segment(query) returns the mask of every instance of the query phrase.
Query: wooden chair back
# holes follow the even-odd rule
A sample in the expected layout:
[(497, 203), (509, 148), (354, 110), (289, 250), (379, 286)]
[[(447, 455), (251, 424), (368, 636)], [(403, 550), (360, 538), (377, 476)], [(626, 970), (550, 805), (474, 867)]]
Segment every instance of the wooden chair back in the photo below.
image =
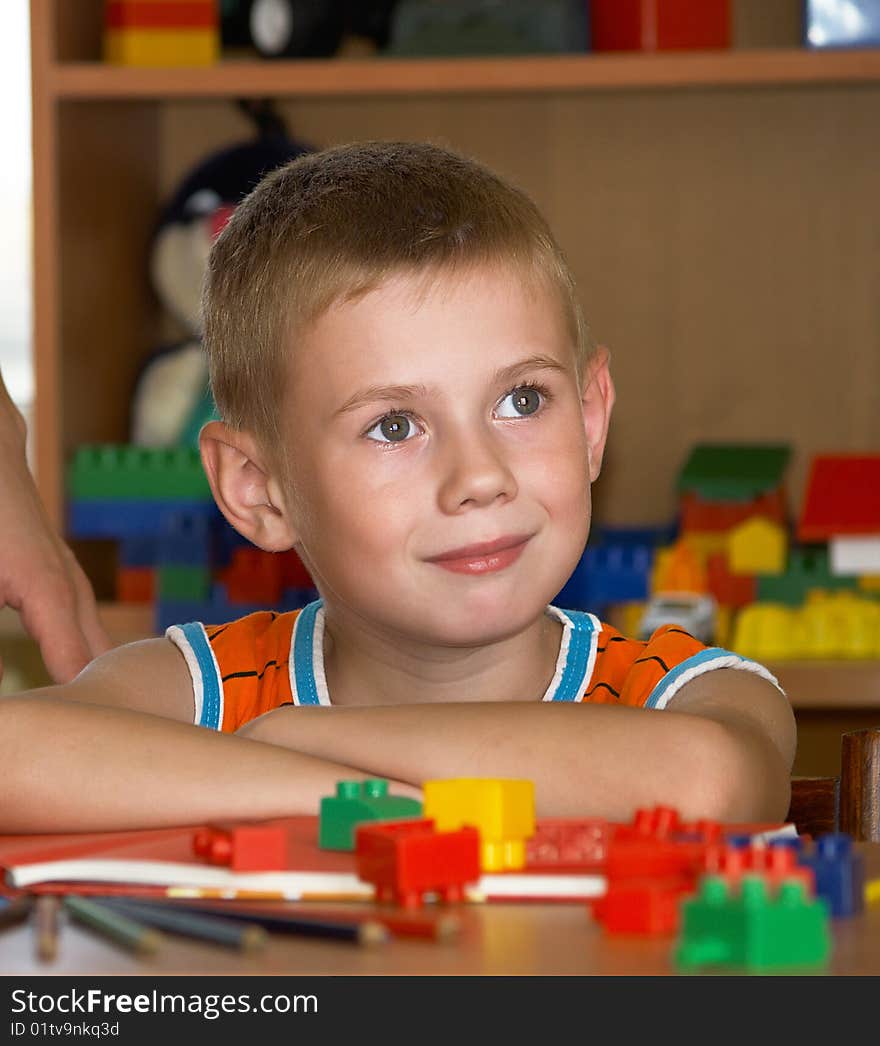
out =
[(827, 778), (793, 777), (788, 820), (794, 823), (800, 833), (814, 836), (833, 831), (848, 832), (855, 840), (880, 842), (880, 727), (842, 734), (840, 776)]

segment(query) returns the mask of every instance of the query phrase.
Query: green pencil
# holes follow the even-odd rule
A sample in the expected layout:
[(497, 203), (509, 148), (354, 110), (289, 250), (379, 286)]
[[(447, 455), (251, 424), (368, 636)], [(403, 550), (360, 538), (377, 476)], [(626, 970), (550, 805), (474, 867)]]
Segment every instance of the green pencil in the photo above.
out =
[(65, 907), (72, 918), (124, 948), (138, 954), (150, 954), (156, 951), (163, 939), (162, 935), (155, 929), (144, 925), (118, 912), (113, 911), (103, 905), (83, 897), (68, 896), (64, 900)]
[(144, 903), (124, 898), (101, 898), (102, 905), (138, 921), (173, 933), (248, 951), (253, 951), (263, 947), (268, 939), (267, 930), (255, 923), (244, 923), (212, 915), (177, 910), (168, 905)]

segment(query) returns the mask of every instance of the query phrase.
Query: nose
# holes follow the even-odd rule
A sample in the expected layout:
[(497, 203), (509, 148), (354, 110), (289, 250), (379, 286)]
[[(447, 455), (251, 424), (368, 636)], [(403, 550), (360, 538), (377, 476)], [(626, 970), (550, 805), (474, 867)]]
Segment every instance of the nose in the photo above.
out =
[(506, 502), (516, 497), (518, 488), (512, 467), (501, 441), (490, 432), (477, 432), (472, 428), (447, 442), (442, 468), (442, 479), (439, 492), (440, 507), (444, 512), (453, 514), (470, 507), (486, 507), (497, 501)]

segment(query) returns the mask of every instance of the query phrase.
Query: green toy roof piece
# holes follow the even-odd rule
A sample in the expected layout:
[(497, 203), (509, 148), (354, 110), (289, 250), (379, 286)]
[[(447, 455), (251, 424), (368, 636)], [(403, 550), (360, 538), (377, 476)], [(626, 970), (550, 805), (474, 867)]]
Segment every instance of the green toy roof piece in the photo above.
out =
[(363, 781), (338, 781), (336, 795), (322, 798), (320, 805), (318, 848), (332, 850), (355, 850), (355, 828), (360, 822), (422, 817), (423, 806), (417, 799), (389, 794), (387, 779), (368, 779)]
[(787, 445), (759, 444), (699, 444), (692, 449), (679, 477), (677, 488), (679, 493), (692, 493), (707, 501), (749, 501), (780, 486), (791, 455), (791, 448)]

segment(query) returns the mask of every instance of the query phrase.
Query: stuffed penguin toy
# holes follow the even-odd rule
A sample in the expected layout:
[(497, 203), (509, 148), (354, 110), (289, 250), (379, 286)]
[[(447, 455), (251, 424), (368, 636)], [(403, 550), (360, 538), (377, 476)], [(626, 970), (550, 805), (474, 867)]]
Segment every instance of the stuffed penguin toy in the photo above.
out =
[(187, 175), (160, 215), (151, 250), (150, 276), (160, 302), (185, 333), (181, 341), (158, 348), (145, 362), (136, 380), (131, 416), (131, 443), (148, 447), (197, 446), (200, 427), (216, 414), (208, 386), (207, 365), (200, 338), (200, 305), (201, 285), (210, 248), (238, 204), (266, 174), (312, 148), (292, 140), (278, 125), (264, 126), (257, 139), (236, 144), (208, 156)]

